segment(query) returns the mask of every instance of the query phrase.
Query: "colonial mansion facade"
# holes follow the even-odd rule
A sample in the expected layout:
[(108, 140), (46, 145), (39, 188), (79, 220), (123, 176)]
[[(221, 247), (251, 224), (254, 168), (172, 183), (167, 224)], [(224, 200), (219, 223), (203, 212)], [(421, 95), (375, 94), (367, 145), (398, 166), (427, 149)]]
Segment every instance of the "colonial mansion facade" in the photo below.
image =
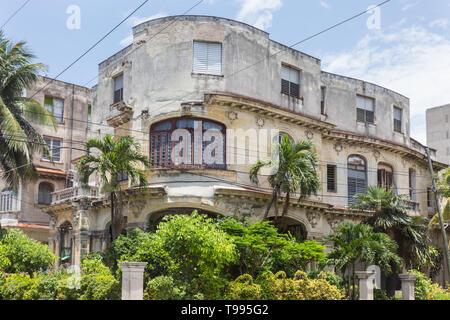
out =
[[(431, 186), (426, 157), (426, 147), (410, 137), (410, 107), (408, 98), (390, 90), (364, 81), (322, 71), (320, 60), (269, 39), (268, 33), (243, 23), (223, 18), (203, 16), (173, 16), (147, 21), (133, 28), (133, 43), (99, 64), (98, 83), (92, 90), (92, 120), (88, 138), (100, 138), (107, 134), (115, 136), (133, 135), (141, 144), (143, 152), (149, 156), (152, 166), (147, 172), (149, 185), (144, 187), (131, 186), (126, 176), (121, 176), (124, 192), (123, 212), (127, 227), (147, 229), (156, 225), (166, 214), (189, 213), (195, 210), (213, 216), (232, 216), (254, 220), (261, 219), (272, 192), (264, 174), (257, 185), (249, 180), (249, 171), (253, 160), (273, 157), (272, 142), (285, 134), (294, 142), (312, 141), (318, 156), (321, 187), (317, 194), (299, 202), (293, 195), (287, 215), (277, 223), (281, 229), (301, 234), (304, 238), (321, 240), (344, 219), (360, 221), (372, 213), (349, 210), (354, 195), (365, 191), (368, 186), (378, 184), (409, 197), (411, 205), (410, 214), (427, 216), (435, 211), (427, 191)], [(53, 191), (51, 204), (43, 209), (49, 216), (49, 245), (58, 256), (69, 257), (70, 263), (79, 265), (83, 253), (104, 250), (109, 244), (110, 203), (107, 195), (99, 193), (99, 181), (92, 179), (89, 189), (83, 188), (75, 180), (72, 187)], [(435, 171), (446, 166), (436, 161), (435, 151), (431, 150)]]

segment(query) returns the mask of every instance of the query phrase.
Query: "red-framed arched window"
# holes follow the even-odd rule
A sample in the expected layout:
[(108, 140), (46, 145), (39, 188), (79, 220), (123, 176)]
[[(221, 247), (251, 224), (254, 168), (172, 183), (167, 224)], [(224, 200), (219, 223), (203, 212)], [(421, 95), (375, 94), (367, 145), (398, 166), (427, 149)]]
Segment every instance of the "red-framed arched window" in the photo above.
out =
[(225, 169), (226, 165), (226, 129), (224, 125), (218, 122), (206, 119), (190, 117), (184, 117), (180, 118), (174, 118), (159, 122), (152, 125), (150, 131), (150, 157), (152, 168), (202, 168)]

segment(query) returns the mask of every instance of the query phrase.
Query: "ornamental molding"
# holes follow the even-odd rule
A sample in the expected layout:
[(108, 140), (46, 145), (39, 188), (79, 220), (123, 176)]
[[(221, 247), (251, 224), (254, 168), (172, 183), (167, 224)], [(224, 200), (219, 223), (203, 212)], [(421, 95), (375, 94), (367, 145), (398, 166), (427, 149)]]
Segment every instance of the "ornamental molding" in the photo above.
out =
[(318, 223), (320, 218), (320, 214), (315, 212), (307, 212), (306, 214), (308, 221), (313, 229), (314, 228), (318, 225)]

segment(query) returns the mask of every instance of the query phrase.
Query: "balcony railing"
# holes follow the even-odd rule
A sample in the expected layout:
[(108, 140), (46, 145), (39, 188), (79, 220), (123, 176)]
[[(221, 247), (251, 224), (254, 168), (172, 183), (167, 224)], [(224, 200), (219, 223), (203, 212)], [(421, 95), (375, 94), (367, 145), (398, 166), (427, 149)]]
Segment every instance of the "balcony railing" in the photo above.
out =
[(95, 198), (99, 196), (99, 191), (98, 187), (92, 187), (90, 186), (89, 188), (75, 187), (70, 188), (56, 191), (52, 193), (52, 204), (57, 204), (65, 202), (77, 200), (77, 199), (85, 197)]
[(20, 209), (19, 202), (16, 196), (11, 192), (3, 192), (1, 193), (0, 194), (0, 212), (12, 212), (19, 211)]

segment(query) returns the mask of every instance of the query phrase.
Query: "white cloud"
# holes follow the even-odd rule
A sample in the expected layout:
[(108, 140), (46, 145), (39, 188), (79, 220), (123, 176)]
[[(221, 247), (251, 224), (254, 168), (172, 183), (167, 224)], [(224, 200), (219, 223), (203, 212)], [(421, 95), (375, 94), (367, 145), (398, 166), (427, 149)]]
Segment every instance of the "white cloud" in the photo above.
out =
[[(420, 0), (413, 2), (409, 2), (404, 5), (401, 10), (404, 11), (406, 11), (417, 5), (422, 1)], [(404, 2), (405, 2), (405, 0), (401, 1)]]
[(327, 2), (323, 0), (320, 0), (320, 5), (325, 8), (328, 9), (332, 8), (331, 7), (331, 5)]
[[(164, 13), (160, 12), (156, 14), (148, 17), (131, 16), (127, 21), (127, 25), (131, 28), (137, 25), (146, 21), (164, 17), (167, 15)], [(120, 46), (125, 47), (129, 45), (133, 42), (133, 34), (130, 32), (128, 36), (120, 41)]]
[(426, 109), (435, 106), (443, 105), (450, 102), (450, 92), (448, 82), (450, 66), (450, 40), (423, 27), (411, 26), (394, 31), (370, 33), (360, 40), (358, 44), (352, 49), (323, 57), (324, 69), (328, 71), (361, 79), (378, 84), (410, 97), (411, 109), (411, 135), (422, 143), (426, 143), (426, 133), (424, 123)]
[(242, 5), (236, 19), (250, 24), (258, 28), (265, 30), (271, 27), (273, 18), (273, 12), (279, 10), (282, 5), (282, 0), (236, 0)]
[(450, 22), (449, 20), (444, 18), (439, 18), (441, 19), (437, 19), (431, 22), (430, 21), (429, 27), (432, 28), (437, 27), (443, 29), (445, 29), (449, 26)]

